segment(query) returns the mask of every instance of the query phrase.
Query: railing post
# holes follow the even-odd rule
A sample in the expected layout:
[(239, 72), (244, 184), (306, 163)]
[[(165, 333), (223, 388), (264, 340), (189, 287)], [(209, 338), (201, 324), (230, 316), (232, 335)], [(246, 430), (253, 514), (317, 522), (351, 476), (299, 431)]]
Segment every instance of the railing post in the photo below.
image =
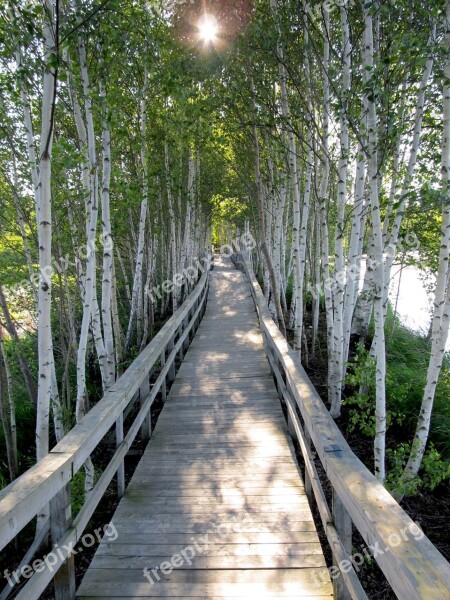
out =
[[(54, 497), (50, 502), (50, 526), (52, 545), (55, 546), (63, 537), (72, 523), (70, 492), (70, 484), (66, 484)], [(54, 578), (55, 600), (74, 600), (76, 593), (75, 572), (74, 555), (72, 554), (65, 561), (55, 574)]]
[(207, 299), (209, 287), (209, 278), (206, 284), (204, 292), (203, 293), (203, 298), (202, 300), (203, 304), (202, 313), (202, 317), (203, 317), (206, 311), (207, 305)]
[[(197, 317), (195, 319), (192, 330), (193, 336), (194, 336), (197, 330), (198, 329), (200, 316), (198, 314)], [(197, 298), (194, 304), (193, 309), (193, 315), (196, 312), (199, 305), (199, 298)]]
[[(335, 527), (341, 542), (348, 555), (351, 556), (352, 550), (352, 521), (347, 511), (333, 487), (332, 500), (332, 505), (333, 519)], [(351, 596), (346, 586), (341, 574), (333, 579), (333, 584), (334, 596), (335, 600), (351, 600)], [(337, 564), (335, 560), (334, 562), (336, 567), (342, 568), (345, 566)]]
[[(175, 379), (176, 375), (175, 356), (171, 359), (171, 363), (168, 372), (167, 379), (168, 383), (172, 383)], [(170, 340), (167, 347), (167, 352), (168, 358), (172, 352), (174, 348), (175, 343), (174, 342), (174, 335)]]
[[(150, 441), (151, 435), (151, 410), (149, 409), (141, 428), (141, 435), (144, 442)], [(149, 374), (147, 374), (142, 383), (140, 387), (140, 401), (141, 407), (150, 393), (150, 385)]]
[[(167, 397), (167, 390), (166, 377), (164, 377), (161, 386), (161, 390), (162, 398), (163, 402), (165, 402)], [(161, 370), (165, 367), (166, 361), (166, 357), (165, 350), (163, 350), (161, 354), (160, 363), (161, 361)]]
[[(184, 359), (184, 348), (185, 342), (183, 342), (180, 347), (178, 354), (179, 361), (182, 362)], [(179, 325), (178, 332), (178, 340), (180, 339), (184, 331), (184, 324), (185, 320), (180, 326)]]
[[(182, 347), (183, 352), (186, 352), (188, 349), (190, 344), (189, 341), (189, 333), (184, 340)], [(182, 332), (183, 331), (184, 332), (189, 324), (189, 313), (185, 318), (183, 322)]]
[[(304, 479), (305, 489), (306, 494), (309, 501), (311, 504), (313, 501), (313, 493), (311, 479), (308, 471), (305, 467), (305, 475)], [(308, 449), (311, 449), (311, 439), (310, 435), (305, 426), (303, 429), (304, 433), (305, 443)]]
[(288, 430), (290, 435), (293, 440), (297, 441), (299, 439), (298, 438), (293, 422), (292, 418), (289, 412), (288, 413)]
[[(121, 499), (125, 491), (125, 471), (124, 460), (122, 460), (118, 468), (117, 473), (117, 490), (118, 498)], [(120, 446), (124, 439), (124, 418), (122, 412), (116, 421), (116, 448)]]

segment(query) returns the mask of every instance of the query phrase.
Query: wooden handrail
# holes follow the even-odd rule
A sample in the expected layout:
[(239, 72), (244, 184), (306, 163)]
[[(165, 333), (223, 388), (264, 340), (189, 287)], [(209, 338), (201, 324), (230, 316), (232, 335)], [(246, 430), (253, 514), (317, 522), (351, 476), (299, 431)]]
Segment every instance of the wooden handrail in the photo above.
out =
[[(77, 543), (112, 479), (118, 474), (119, 495), (123, 492), (120, 474), (125, 456), (141, 428), (145, 439), (149, 437), (150, 409), (158, 393), (174, 376), (176, 355), (181, 355), (189, 344), (189, 332), (193, 336), (206, 308), (210, 270), (206, 269), (194, 290), (182, 305), (104, 396), (51, 451), (48, 455), (0, 492), (0, 549), (4, 548), (48, 503), (51, 507), (51, 529), (54, 537), (54, 522), (64, 523), (70, 507), (70, 494), (68, 497), (68, 484), (112, 427), (116, 424), (117, 445), (115, 454), (87, 498), (85, 503), (74, 520), (69, 519), (61, 534), (51, 541), (58, 544), (57, 562), (53, 567), (53, 573), (48, 569), (35, 573), (16, 597), (21, 600), (38, 598), (61, 567), (68, 571), (60, 591), (56, 590), (57, 599), (74, 598), (74, 571), (66, 559), (69, 553), (63, 550), (64, 546)], [(123, 435), (123, 415), (130, 403), (136, 399), (140, 395), (140, 408), (126, 435)], [(149, 379), (155, 364), (160, 364), (161, 371), (156, 381), (150, 388)], [(65, 493), (65, 502), (58, 508), (57, 499)]]
[[(450, 565), (443, 556), (376, 478), (354, 454), (329, 413), (300, 363), (298, 357), (281, 334), (270, 314), (265, 298), (249, 263), (241, 253), (233, 257), (234, 263), (247, 276), (264, 337), (267, 355), (282, 395), (284, 384), (291, 423), (291, 430), (299, 439), (307, 471), (307, 484), (311, 485), (311, 478), (315, 478), (312, 485), (322, 518), (329, 519), (330, 511), (326, 503), (308, 446), (312, 442), (325, 472), (333, 487), (333, 501), (340, 505), (339, 511), (333, 510), (333, 523), (324, 523), (329, 542), (339, 536), (338, 546), (332, 543), (335, 565), (342, 565), (342, 557), (346, 553), (351, 559), (351, 527), (349, 536), (343, 530), (341, 519), (349, 518), (373, 552), (375, 559), (398, 598), (402, 600), (450, 600)], [(354, 580), (341, 568), (342, 579), (347, 583), (347, 589), (340, 592), (341, 597), (361, 598), (361, 590), (354, 587)], [(335, 533), (330, 537), (329, 525)], [(303, 424), (298, 416), (297, 406), (301, 415)]]

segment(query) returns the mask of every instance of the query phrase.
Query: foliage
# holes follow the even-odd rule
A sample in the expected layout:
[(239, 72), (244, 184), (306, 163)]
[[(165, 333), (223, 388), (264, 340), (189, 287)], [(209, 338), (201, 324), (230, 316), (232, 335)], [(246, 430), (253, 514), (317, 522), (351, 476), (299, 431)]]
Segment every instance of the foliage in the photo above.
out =
[[(414, 496), (422, 490), (434, 491), (441, 484), (450, 481), (450, 460), (442, 459), (441, 455), (432, 443), (431, 442), (423, 458), (420, 474), (409, 481), (406, 486), (405, 495)], [(389, 460), (390, 466), (386, 481), (386, 487), (390, 490), (395, 490), (399, 479), (402, 474), (411, 451), (411, 446), (407, 443), (401, 443), (394, 449), (387, 449), (387, 455)]]
[[(420, 408), (428, 364), (430, 344), (425, 336), (407, 329), (390, 310), (386, 326), (392, 335), (388, 336), (386, 389), (387, 399), (387, 425), (394, 433), (389, 436), (391, 446), (388, 450), (390, 469), (387, 479), (387, 486), (394, 490), (395, 484), (405, 465), (411, 450), (408, 440), (412, 437)], [(447, 355), (444, 359), (443, 372), (437, 389), (430, 436), (431, 443), (425, 455), (420, 476), (408, 484), (407, 494), (417, 493), (419, 489), (433, 490), (442, 482), (449, 478), (450, 458), (450, 448), (448, 438), (450, 427), (450, 410), (448, 406), (448, 398), (450, 394), (450, 359)], [(348, 431), (359, 431), (366, 437), (373, 438), (375, 420), (374, 409), (375, 403), (374, 376), (375, 362), (363, 344), (359, 342), (353, 361), (349, 364), (346, 383), (353, 392), (345, 399), (344, 404), (349, 407), (348, 418)]]

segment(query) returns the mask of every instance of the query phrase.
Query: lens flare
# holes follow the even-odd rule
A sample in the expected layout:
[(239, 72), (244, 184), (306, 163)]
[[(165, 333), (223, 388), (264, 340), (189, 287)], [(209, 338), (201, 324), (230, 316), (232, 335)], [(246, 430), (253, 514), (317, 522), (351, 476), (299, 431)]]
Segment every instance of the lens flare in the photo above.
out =
[(219, 29), (217, 22), (214, 16), (208, 15), (204, 15), (198, 25), (199, 35), (202, 41), (206, 44), (214, 43), (216, 41)]

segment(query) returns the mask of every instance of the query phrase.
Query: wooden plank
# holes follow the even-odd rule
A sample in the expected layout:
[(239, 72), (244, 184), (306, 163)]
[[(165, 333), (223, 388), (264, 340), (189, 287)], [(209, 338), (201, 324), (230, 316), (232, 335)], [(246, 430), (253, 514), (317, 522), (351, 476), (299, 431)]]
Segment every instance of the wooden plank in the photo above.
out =
[[(174, 394), (169, 395), (167, 406), (165, 407), (167, 411), (175, 411), (180, 412), (180, 417), (184, 416), (181, 411), (190, 411), (185, 414), (205, 414), (205, 409), (209, 408), (219, 411), (224, 415), (227, 411), (234, 415), (256, 414), (260, 413), (269, 415), (274, 412), (282, 415), (282, 410), (278, 403), (278, 398), (272, 398), (266, 391), (262, 395), (249, 393), (231, 394), (226, 396), (209, 392), (209, 393), (188, 394), (175, 396)], [(160, 419), (168, 418), (169, 412), (166, 412), (161, 415)], [(249, 406), (249, 401), (254, 401), (253, 405)]]
[[(268, 555), (260, 554), (250, 556), (235, 554), (236, 548), (231, 548), (229, 553), (216, 556), (208, 554), (207, 556), (197, 555), (184, 565), (183, 569), (196, 570), (223, 570), (228, 569), (256, 571), (262, 569), (301, 569), (319, 567), (325, 567), (326, 565), (319, 543), (320, 555), (312, 554), (298, 554), (280, 555), (273, 553)], [(147, 556), (142, 556), (134, 551), (130, 556), (123, 555), (119, 556), (96, 556), (92, 562), (91, 569), (121, 570), (155, 568), (172, 558), (173, 554), (166, 554)], [(176, 552), (183, 550), (178, 547)]]
[[(260, 416), (249, 414), (245, 411), (242, 415), (233, 413), (229, 414), (214, 415), (209, 413), (203, 414), (199, 413), (195, 416), (188, 414), (178, 418), (175, 423), (169, 418), (161, 418), (157, 424), (159, 431), (173, 431), (174, 436), (183, 431), (200, 429), (198, 430), (217, 428), (216, 431), (223, 429), (229, 432), (233, 432), (248, 429), (250, 424), (259, 430), (266, 429), (269, 431), (274, 428), (285, 431), (285, 422), (280, 415), (278, 419), (273, 414)], [(173, 428), (171, 430), (171, 422)]]
[[(211, 543), (208, 535), (193, 537), (187, 541), (187, 546), (197, 542), (197, 546), (201, 549), (201, 554), (211, 557), (217, 557), (234, 556), (239, 557), (272, 556), (280, 557), (293, 556), (313, 556), (322, 555), (321, 543), (287, 543), (259, 544), (247, 543), (235, 544)], [(134, 543), (122, 544), (103, 544), (95, 556), (100, 557), (168, 557), (180, 551), (180, 544), (138, 544)], [(241, 560), (241, 568), (248, 568), (247, 565), (243, 565)]]
[(132, 490), (135, 485), (138, 488), (154, 487), (153, 488), (155, 494), (158, 485), (163, 486), (167, 490), (167, 494), (175, 493), (178, 490), (184, 490), (185, 494), (190, 495), (197, 491), (199, 494), (209, 490), (222, 490), (227, 493), (239, 493), (253, 494), (260, 490), (265, 490), (269, 493), (281, 490), (285, 493), (289, 489), (297, 489), (306, 491), (300, 480), (297, 473), (294, 472), (291, 477), (286, 475), (283, 477), (279, 476), (272, 479), (264, 475), (247, 478), (247, 477), (239, 479), (236, 477), (226, 476), (222, 478), (216, 478), (211, 476), (210, 479), (199, 476), (194, 476), (184, 475), (181, 470), (178, 474), (164, 475), (159, 474), (151, 475), (144, 472), (134, 477), (128, 488)]
[(129, 520), (114, 517), (114, 524), (120, 536), (125, 535), (146, 534), (150, 535), (180, 533), (192, 535), (215, 532), (220, 526), (220, 531), (227, 533), (245, 533), (249, 534), (260, 533), (281, 533), (316, 532), (314, 520), (291, 520), (281, 519), (277, 521), (266, 522), (262, 519), (255, 521), (242, 523), (235, 519), (230, 521), (221, 521), (196, 518), (189, 519), (167, 519)]
[(217, 506), (211, 507), (209, 511), (202, 510), (183, 513), (179, 508), (177, 513), (170, 510), (164, 511), (163, 508), (153, 511), (148, 515), (142, 514), (142, 501), (134, 507), (127, 507), (121, 503), (116, 511), (116, 519), (122, 521), (132, 521), (136, 523), (160, 524), (164, 528), (165, 524), (172, 524), (189, 525), (200, 522), (210, 522), (215, 524), (232, 523), (239, 523), (239, 519), (246, 520), (244, 526), (249, 526), (261, 524), (272, 524), (275, 528), (277, 524), (287, 530), (298, 522), (313, 521), (309, 506), (301, 510), (297, 509), (290, 514), (282, 509), (277, 512), (270, 506), (265, 510), (247, 512), (241, 508), (229, 509), (223, 509), (217, 510)]
[(147, 495), (150, 489), (152, 498), (164, 497), (168, 499), (173, 496), (177, 497), (190, 498), (210, 496), (216, 497), (227, 498), (241, 497), (245, 494), (246, 497), (254, 496), (261, 497), (282, 498), (289, 496), (306, 495), (303, 486), (275, 487), (273, 492), (265, 487), (243, 487), (243, 489), (238, 489), (226, 486), (222, 487), (213, 483), (208, 486), (206, 485), (187, 488), (185, 484), (181, 484), (169, 487), (166, 482), (148, 479), (147, 482), (138, 481), (129, 486), (128, 491), (131, 496), (136, 495)]
[(181, 597), (199, 596), (209, 598), (214, 595), (239, 596), (250, 598), (283, 597), (288, 596), (308, 598), (312, 596), (323, 595), (331, 597), (328, 583), (321, 583), (321, 577), (326, 579), (328, 571), (324, 567), (308, 569), (276, 569), (252, 571), (242, 570), (185, 570), (175, 569), (168, 575), (160, 574), (160, 580), (151, 584), (143, 576), (142, 570), (122, 570), (90, 569), (79, 591), (79, 596), (83, 596), (85, 589), (87, 594), (102, 597), (127, 596), (136, 598), (144, 596)]
[[(239, 432), (235, 433), (223, 433), (220, 437), (221, 447), (227, 447), (229, 443), (235, 447), (235, 443), (241, 446), (250, 445), (259, 445), (270, 438), (271, 445), (280, 449), (288, 449), (289, 447), (287, 440), (283, 431), (275, 427), (271, 430), (257, 430), (247, 429), (246, 434), (239, 435)], [(217, 446), (218, 437), (212, 432), (196, 432), (182, 433), (172, 436), (169, 431), (164, 431), (156, 428), (154, 434), (155, 444), (158, 444), (160, 448), (164, 448), (165, 444), (175, 447), (184, 446), (185, 443), (190, 447), (202, 446), (208, 444), (213, 444)]]
[[(252, 544), (252, 546), (270, 544), (319, 544), (318, 534), (314, 531), (300, 531), (298, 532), (266, 532), (261, 533), (255, 532), (251, 533), (245, 532), (238, 533), (232, 532), (219, 534), (210, 532), (208, 534), (208, 542), (211, 544)], [(135, 533), (124, 541), (123, 535), (119, 535), (115, 540), (111, 539), (99, 549), (99, 554), (103, 554), (103, 549), (107, 550), (108, 548), (117, 545), (121, 546), (129, 544), (146, 545), (159, 545), (172, 544), (177, 546), (177, 548), (186, 546), (192, 543), (192, 534), (186, 533), (168, 533), (164, 534)]]
[(225, 514), (233, 514), (237, 511), (244, 510), (251, 514), (255, 513), (259, 514), (276, 511), (280, 513), (284, 511), (288, 514), (303, 514), (309, 507), (306, 496), (301, 497), (291, 496), (280, 498), (261, 497), (259, 496), (211, 497), (196, 498), (194, 502), (191, 497), (149, 498), (150, 494), (130, 494), (126, 496), (121, 504), (120, 514), (131, 511), (140, 510), (142, 515), (155, 514), (188, 514), (195, 515), (199, 513), (204, 515), (220, 513)]

